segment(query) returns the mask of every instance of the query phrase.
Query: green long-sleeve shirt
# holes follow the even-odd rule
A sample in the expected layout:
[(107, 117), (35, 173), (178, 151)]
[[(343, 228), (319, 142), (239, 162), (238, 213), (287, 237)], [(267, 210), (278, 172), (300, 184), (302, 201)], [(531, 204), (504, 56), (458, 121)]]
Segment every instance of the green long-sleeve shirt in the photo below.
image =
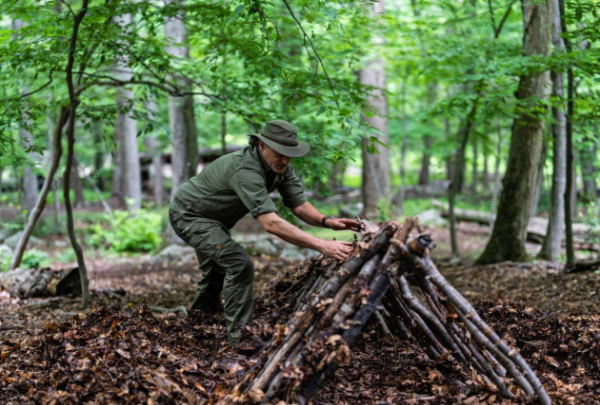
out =
[(189, 221), (218, 221), (230, 229), (243, 217), (249, 213), (255, 218), (262, 214), (276, 212), (276, 208), (268, 193), (277, 189), (281, 195), (285, 206), (291, 209), (300, 205), (307, 201), (304, 192), (302, 184), (294, 172), (291, 163), (282, 174), (275, 173), (267, 164), (258, 148), (248, 146), (239, 151), (222, 156), (210, 164), (198, 174), (179, 187), (174, 196), (171, 205), (175, 207), (183, 219)]

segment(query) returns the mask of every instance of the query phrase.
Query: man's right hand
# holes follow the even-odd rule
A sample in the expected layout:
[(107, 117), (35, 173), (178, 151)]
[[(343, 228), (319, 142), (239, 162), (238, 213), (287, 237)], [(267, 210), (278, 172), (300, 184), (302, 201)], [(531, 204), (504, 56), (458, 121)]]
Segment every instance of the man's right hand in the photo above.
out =
[(320, 251), (327, 256), (336, 259), (341, 260), (345, 260), (350, 252), (352, 248), (352, 242), (334, 241), (324, 241), (324, 242)]

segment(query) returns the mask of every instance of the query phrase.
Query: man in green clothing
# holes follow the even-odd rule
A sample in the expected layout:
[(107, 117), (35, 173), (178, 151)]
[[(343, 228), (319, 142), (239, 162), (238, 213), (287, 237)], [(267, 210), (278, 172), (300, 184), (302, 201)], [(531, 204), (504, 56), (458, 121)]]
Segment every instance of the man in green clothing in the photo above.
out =
[(252, 135), (249, 146), (218, 158), (177, 190), (170, 205), (169, 220), (176, 234), (195, 249), (202, 277), (198, 284), (196, 295), (191, 308), (217, 310), (221, 309), (220, 292), (224, 291), (224, 309), (229, 341), (233, 345), (237, 345), (241, 334), (240, 327), (251, 324), (254, 298), (253, 289), (254, 268), (251, 259), (243, 247), (232, 239), (229, 230), (248, 213), (258, 220), (265, 230), (290, 243), (319, 251), (328, 256), (341, 260), (346, 258), (351, 249), (351, 242), (326, 241), (308, 234), (277, 215), (275, 206), (269, 195), (273, 190), (278, 190), (286, 207), (290, 209), (296, 217), (311, 225), (327, 227), (336, 230), (362, 230), (359, 222), (348, 219), (336, 219), (322, 214), (306, 200), (302, 184), (294, 172), (290, 162), (292, 157), (302, 157), (310, 151), (308, 143), (298, 141), (296, 128), (286, 121), (275, 120), (267, 123), (260, 134)]

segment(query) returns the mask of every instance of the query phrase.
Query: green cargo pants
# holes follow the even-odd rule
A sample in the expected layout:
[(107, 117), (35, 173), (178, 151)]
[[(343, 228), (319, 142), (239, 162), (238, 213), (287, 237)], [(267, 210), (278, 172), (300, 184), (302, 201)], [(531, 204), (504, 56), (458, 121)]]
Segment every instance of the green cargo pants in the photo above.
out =
[(169, 211), (169, 220), (176, 234), (188, 244), (194, 248), (197, 256), (202, 277), (197, 286), (196, 295), (190, 309), (204, 309), (213, 310), (221, 308), (220, 293), (224, 290), (224, 311), (229, 341), (233, 345), (238, 345), (241, 334), (240, 326), (251, 325), (253, 318), (254, 294), (253, 290), (254, 268), (252, 261), (243, 247), (232, 239), (228, 230), (219, 222), (198, 219), (194, 221), (184, 220), (176, 208), (171, 207)]

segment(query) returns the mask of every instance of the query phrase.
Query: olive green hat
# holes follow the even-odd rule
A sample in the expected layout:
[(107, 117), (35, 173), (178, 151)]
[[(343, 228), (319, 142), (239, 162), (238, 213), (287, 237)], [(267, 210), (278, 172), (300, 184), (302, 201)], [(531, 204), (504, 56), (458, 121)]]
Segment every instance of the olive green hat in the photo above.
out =
[(253, 134), (258, 138), (265, 143), (268, 147), (285, 156), (292, 157), (301, 157), (307, 154), (310, 150), (310, 145), (305, 142), (299, 142), (295, 126), (288, 122), (281, 120), (273, 120), (266, 123), (260, 134)]

